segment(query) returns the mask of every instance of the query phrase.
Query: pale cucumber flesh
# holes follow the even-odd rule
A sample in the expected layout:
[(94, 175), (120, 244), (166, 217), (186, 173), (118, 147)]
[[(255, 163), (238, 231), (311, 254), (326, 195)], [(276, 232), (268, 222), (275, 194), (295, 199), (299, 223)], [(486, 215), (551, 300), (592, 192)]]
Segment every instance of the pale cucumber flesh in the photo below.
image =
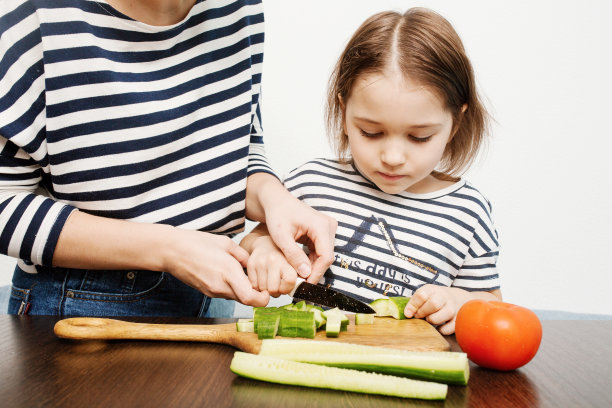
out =
[(414, 380), (406, 378), (326, 366), (297, 362), (267, 356), (255, 355), (236, 351), (230, 367), (231, 371), (238, 375), (258, 380), (284, 384), (358, 392), (384, 395), (407, 398), (429, 399), (434, 400), (445, 399), (448, 388), (446, 384)]
[(290, 360), (310, 363), (397, 375), (420, 379), (437, 381), (452, 384), (466, 385), (469, 378), (469, 365), (466, 353), (456, 352), (415, 352), (377, 347), (336, 342), (308, 341), (278, 339), (263, 341), (259, 355), (268, 355)]
[(374, 324), (374, 314), (362, 314), (358, 313), (356, 314), (355, 315), (355, 324), (357, 325)]

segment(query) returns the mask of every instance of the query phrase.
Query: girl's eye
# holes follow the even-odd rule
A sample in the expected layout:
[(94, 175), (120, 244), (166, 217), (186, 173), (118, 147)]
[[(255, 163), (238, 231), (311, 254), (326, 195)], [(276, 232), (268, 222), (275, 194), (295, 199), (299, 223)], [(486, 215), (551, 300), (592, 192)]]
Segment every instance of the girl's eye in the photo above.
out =
[(422, 137), (418, 137), (411, 135), (409, 135), (410, 140), (411, 140), (418, 143), (423, 143), (429, 141), (432, 137), (433, 136)]
[(383, 133), (382, 132), (372, 133), (367, 132), (361, 129), (360, 128), (360, 132), (364, 137), (369, 138), (375, 138), (383, 135)]

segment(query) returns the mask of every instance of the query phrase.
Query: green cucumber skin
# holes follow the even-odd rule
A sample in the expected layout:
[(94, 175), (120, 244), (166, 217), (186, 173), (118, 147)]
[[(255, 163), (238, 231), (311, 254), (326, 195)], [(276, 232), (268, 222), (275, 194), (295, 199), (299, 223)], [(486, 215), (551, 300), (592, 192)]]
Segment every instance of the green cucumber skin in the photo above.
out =
[(371, 302), (370, 305), (376, 312), (376, 316), (390, 316), (396, 319), (401, 320), (406, 319), (404, 312), (405, 307), (409, 301), (411, 297), (391, 297), (389, 298), (385, 298), (377, 299)]
[(279, 325), (280, 315), (275, 313), (267, 314), (260, 315), (258, 324), (257, 329), (258, 339), (272, 339), (276, 336), (278, 329)]
[(309, 311), (287, 310), (281, 310), (280, 321), (277, 335), (284, 337), (293, 337), (314, 338), (316, 333), (316, 324), (315, 322), (314, 313)]
[(415, 398), (433, 400), (445, 400), (448, 390), (448, 385), (432, 382), (428, 382), (367, 372), (303, 363), (271, 357), (256, 355), (240, 352), (235, 352), (229, 369), (237, 375), (252, 379), (277, 383), (318, 388), (323, 388), (362, 393), (375, 394), (407, 398)]
[(287, 340), (266, 340), (262, 343), (260, 354), (307, 363), (377, 372), (386, 374), (404, 376), (411, 378), (441, 382), (449, 384), (464, 385), (468, 383), (470, 372), (466, 354), (458, 352), (413, 352), (370, 346), (341, 343), (334, 343), (315, 341)]
[[(385, 366), (373, 364), (338, 363), (328, 364), (330, 363), (320, 363), (326, 366), (357, 370), (411, 378), (421, 380), (432, 381), (455, 385), (467, 385), (466, 376), (464, 372), (434, 370), (430, 370), (418, 368), (391, 366)], [(303, 361), (307, 363), (308, 361)]]
[(410, 299), (410, 297), (390, 297), (389, 299), (394, 303), (395, 303), (398, 313), (398, 317), (395, 317), (399, 320), (407, 319), (404, 313), (405, 308)]
[(259, 322), (265, 314), (266, 315), (280, 315), (280, 313), (281, 309), (276, 307), (255, 307), (253, 312), (254, 330), (256, 332), (258, 332), (258, 326)]

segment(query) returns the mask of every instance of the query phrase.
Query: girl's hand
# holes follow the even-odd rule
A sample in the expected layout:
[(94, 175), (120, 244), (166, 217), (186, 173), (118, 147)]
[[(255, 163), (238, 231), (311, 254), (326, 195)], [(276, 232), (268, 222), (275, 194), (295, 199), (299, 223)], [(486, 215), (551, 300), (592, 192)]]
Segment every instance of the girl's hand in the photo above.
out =
[(405, 308), (404, 313), (407, 318), (424, 318), (431, 324), (437, 326), (438, 331), (442, 334), (447, 335), (454, 333), (455, 319), (459, 307), (457, 304), (452, 288), (429, 284), (426, 284), (417, 289), (412, 296)]
[[(268, 174), (262, 173), (256, 173), (248, 177), (247, 187), (246, 213), (248, 218), (265, 223), (270, 235), (277, 247), (281, 250), (289, 264), (294, 268), (298, 275), (306, 279), (311, 283), (317, 283), (334, 260), (334, 242), (337, 223), (335, 219), (316, 211), (290, 194), (276, 178)], [(298, 243), (302, 243), (310, 249), (308, 257)]]
[(266, 292), (275, 297), (289, 293), (294, 287), (297, 277), (295, 269), (289, 264), (280, 250), (274, 243), (270, 236), (264, 235), (253, 239), (250, 244), (251, 254), (247, 262), (247, 268), (248, 276), (253, 288), (262, 292)]
[(471, 299), (494, 300), (502, 300), (501, 290), (497, 289), (490, 292), (480, 291), (469, 292), (459, 288), (439, 286), (438, 285), (426, 284), (417, 289), (412, 296), (405, 308), (404, 313), (407, 318), (424, 318), (431, 324), (437, 326), (438, 331), (444, 335), (449, 335), (454, 333), (455, 329), (455, 321), (458, 310), (464, 303)]
[(188, 285), (211, 297), (218, 297), (236, 300), (246, 305), (255, 306), (266, 306), (269, 301), (269, 296), (267, 292), (259, 292), (253, 288), (247, 276), (244, 272), (249, 256), (248, 252), (233, 241), (229, 237), (202, 232), (172, 228), (167, 236), (168, 250), (164, 257), (166, 261), (163, 269)]

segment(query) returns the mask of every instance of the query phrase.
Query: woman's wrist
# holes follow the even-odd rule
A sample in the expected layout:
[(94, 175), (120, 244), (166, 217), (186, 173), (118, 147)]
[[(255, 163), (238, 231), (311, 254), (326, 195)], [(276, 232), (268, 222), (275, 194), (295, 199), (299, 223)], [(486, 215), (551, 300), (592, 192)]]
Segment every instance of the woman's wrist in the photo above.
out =
[(266, 222), (266, 211), (275, 205), (286, 194), (290, 196), (290, 194), (284, 187), (277, 178), (267, 173), (255, 173), (248, 177), (247, 183), (246, 215), (249, 219), (261, 222)]

